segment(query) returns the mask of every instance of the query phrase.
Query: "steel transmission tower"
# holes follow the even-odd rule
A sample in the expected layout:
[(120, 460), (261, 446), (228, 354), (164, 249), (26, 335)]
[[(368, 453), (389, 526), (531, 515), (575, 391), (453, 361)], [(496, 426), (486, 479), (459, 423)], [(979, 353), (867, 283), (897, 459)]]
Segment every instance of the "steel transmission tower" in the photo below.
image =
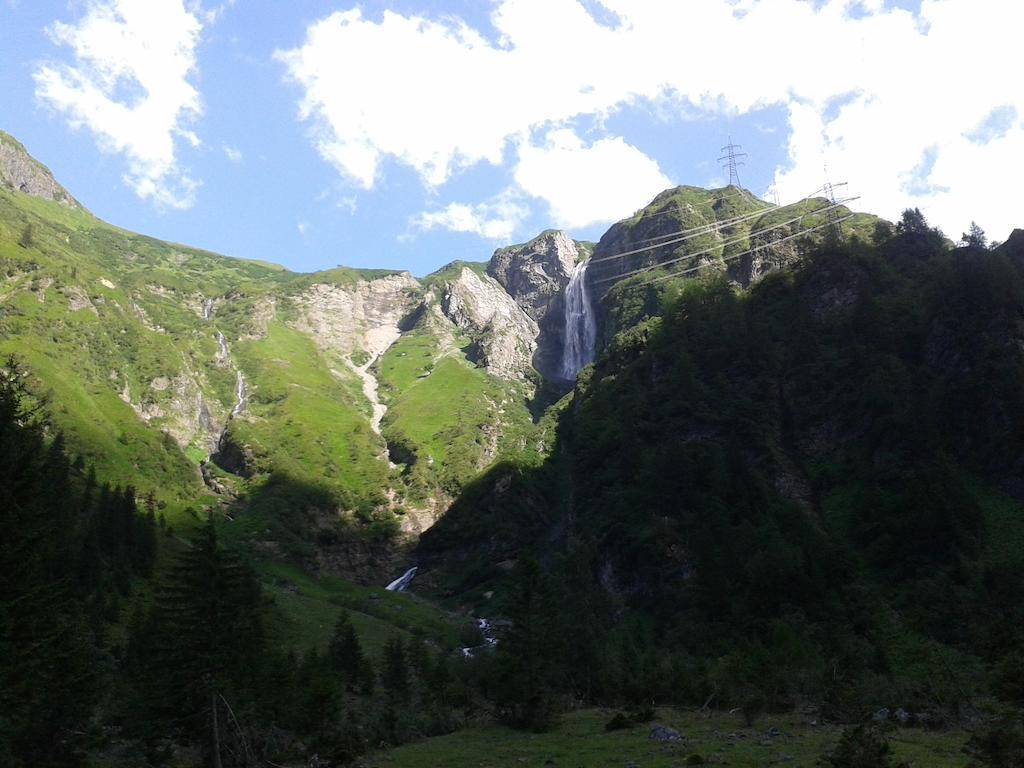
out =
[(847, 186), (847, 182), (842, 182), (834, 184), (828, 181), (828, 170), (826, 165), (825, 171), (826, 175), (826, 181), (823, 189), (826, 197), (833, 207), (829, 209), (827, 216), (830, 225), (829, 228), (833, 237), (839, 239), (842, 234), (841, 225), (839, 221), (840, 215), (836, 207), (837, 203), (835, 192), (836, 188)]
[(737, 151), (742, 149), (741, 145), (733, 144), (730, 135), (728, 144), (720, 149), (724, 154), (718, 160), (723, 170), (728, 169), (729, 173), (729, 185), (742, 188), (738, 171), (738, 167), (743, 166), (742, 159), (748, 157), (748, 154)]

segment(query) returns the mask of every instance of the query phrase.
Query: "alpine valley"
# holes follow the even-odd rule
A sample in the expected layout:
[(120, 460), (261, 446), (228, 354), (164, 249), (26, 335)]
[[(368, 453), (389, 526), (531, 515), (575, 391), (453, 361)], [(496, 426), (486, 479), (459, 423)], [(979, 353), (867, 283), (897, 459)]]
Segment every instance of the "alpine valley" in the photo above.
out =
[[(823, 194), (778, 207), (738, 187), (668, 189), (592, 244), (551, 229), (478, 262), (454, 262), (429, 275), (341, 267), (309, 274), (151, 239), (99, 221), (11, 136), (0, 132), (0, 441), (4, 539), (0, 559), (0, 763), (13, 766), (498, 765), (815, 765), (1020, 765), (1024, 737), (1024, 230), (993, 247), (978, 230), (954, 245), (912, 209), (892, 224)], [(876, 750), (882, 762), (841, 762), (843, 751)]]

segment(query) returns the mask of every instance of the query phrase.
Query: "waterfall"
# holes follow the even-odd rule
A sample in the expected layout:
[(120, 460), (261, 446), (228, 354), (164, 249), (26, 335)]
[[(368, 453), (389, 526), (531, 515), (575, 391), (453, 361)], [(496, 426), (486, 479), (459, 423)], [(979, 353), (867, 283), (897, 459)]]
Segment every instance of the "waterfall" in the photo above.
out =
[(393, 581), (385, 587), (386, 590), (391, 591), (405, 591), (415, 575), (418, 569), (417, 567), (412, 567), (401, 576)]
[(593, 360), (596, 341), (596, 321), (586, 282), (586, 273), (589, 261), (585, 260), (575, 265), (564, 295), (565, 333), (561, 372), (565, 380), (574, 380), (580, 369)]
[(246, 384), (244, 376), (240, 370), (236, 370), (236, 404), (232, 410), (230, 415), (232, 418), (242, 413), (245, 408), (247, 399), (246, 394)]
[(483, 645), (472, 647), (461, 647), (461, 653), (464, 658), (473, 658), (477, 650), (486, 649), (493, 649), (499, 642), (497, 638), (491, 621), (485, 618), (478, 618), (476, 622), (481, 634), (483, 641)]
[(228, 358), (228, 348), (226, 340), (222, 332), (218, 331), (216, 334), (216, 338), (219, 348), (219, 355), (218, 359), (225, 362)]

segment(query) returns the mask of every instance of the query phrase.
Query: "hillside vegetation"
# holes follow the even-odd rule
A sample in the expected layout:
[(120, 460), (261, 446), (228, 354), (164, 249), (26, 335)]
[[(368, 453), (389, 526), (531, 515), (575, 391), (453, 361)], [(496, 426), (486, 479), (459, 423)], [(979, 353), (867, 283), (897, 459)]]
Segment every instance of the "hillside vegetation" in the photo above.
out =
[[(1021, 508), (1021, 439), (1024, 428), (1024, 261), (1019, 232), (1002, 248), (951, 248), (912, 211), (894, 234), (875, 246), (860, 240), (823, 246), (801, 268), (772, 275), (742, 294), (720, 275), (671, 282), (658, 313), (615, 336), (594, 366), (580, 375), (571, 406), (562, 411), (553, 456), (539, 468), (502, 464), (474, 483), (421, 542), (421, 555), (434, 569), (425, 577), (440, 596), (498, 594), (487, 610), (544, 628), (544, 670), (530, 695), (554, 708), (562, 695), (602, 703), (705, 703), (781, 711), (811, 701), (828, 717), (852, 721), (883, 706), (922, 714), (932, 722), (957, 722), (977, 699), (994, 693), (1019, 698), (1024, 619), (1024, 515)], [(528, 583), (535, 596), (526, 606), (515, 598)]]
[[(141, 236), (105, 224), (63, 198), (50, 200), (0, 187), (0, 354), (17, 358), (34, 392), (47, 398), (54, 426), (64, 432), (69, 450), (109, 482), (134, 484), (143, 493), (154, 491), (170, 519), (188, 524), (187, 508), (210, 505), (248, 512), (245, 535), (307, 562), (315, 556), (316, 535), (332, 541), (391, 538), (403, 528), (413, 531), (429, 524), (464, 483), (504, 452), (533, 449), (529, 386), (500, 380), (467, 359), (466, 345), (451, 344), (452, 324), (444, 317), (422, 324), (387, 350), (368, 349), (373, 332), (399, 324), (430, 291), (443, 292), (455, 274), (442, 272), (420, 283), (393, 271), (338, 268), (304, 276), (272, 265), (229, 258)], [(384, 436), (375, 433), (360, 368), (383, 350), (387, 356), (369, 368), (369, 376), (380, 374), (380, 398), (393, 409), (384, 422)], [(406, 350), (429, 350), (430, 359), (413, 371)], [(51, 186), (48, 172), (25, 155), (25, 162)], [(388, 442), (403, 461), (389, 463)], [(239, 406), (239, 381), (244, 381), (244, 404)]]
[[(1020, 764), (1024, 732), (1024, 231), (991, 249), (976, 227), (955, 247), (912, 209), (894, 226), (819, 197), (774, 207), (739, 189), (674, 188), (611, 228), (596, 246), (554, 230), (496, 252), (490, 262), (452, 263), (419, 282), (403, 271), (334, 269), (307, 275), (138, 236), (96, 220), (11, 138), (0, 133), (0, 429), (0, 515), (0, 763), (18, 768), (301, 765), (682, 764), (865, 766)], [(598, 358), (567, 383), (560, 365), (567, 336), (582, 274), (600, 301)], [(415, 563), (414, 595), (381, 588)]]

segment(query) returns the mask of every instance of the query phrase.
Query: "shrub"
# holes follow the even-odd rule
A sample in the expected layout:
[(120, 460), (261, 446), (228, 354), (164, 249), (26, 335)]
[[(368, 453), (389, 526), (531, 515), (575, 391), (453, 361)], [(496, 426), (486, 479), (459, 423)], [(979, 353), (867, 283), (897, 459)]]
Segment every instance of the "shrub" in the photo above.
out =
[(964, 751), (972, 757), (970, 768), (1024, 768), (1024, 712), (1019, 710), (1005, 709), (1000, 712), (987, 723), (973, 733)]
[(906, 764), (894, 762), (892, 748), (884, 734), (877, 726), (863, 724), (845, 729), (836, 747), (831, 752), (819, 757), (818, 765), (824, 768), (906, 768)]
[(618, 711), (605, 725), (604, 730), (608, 732), (627, 729), (633, 726), (632, 720), (624, 714)]

